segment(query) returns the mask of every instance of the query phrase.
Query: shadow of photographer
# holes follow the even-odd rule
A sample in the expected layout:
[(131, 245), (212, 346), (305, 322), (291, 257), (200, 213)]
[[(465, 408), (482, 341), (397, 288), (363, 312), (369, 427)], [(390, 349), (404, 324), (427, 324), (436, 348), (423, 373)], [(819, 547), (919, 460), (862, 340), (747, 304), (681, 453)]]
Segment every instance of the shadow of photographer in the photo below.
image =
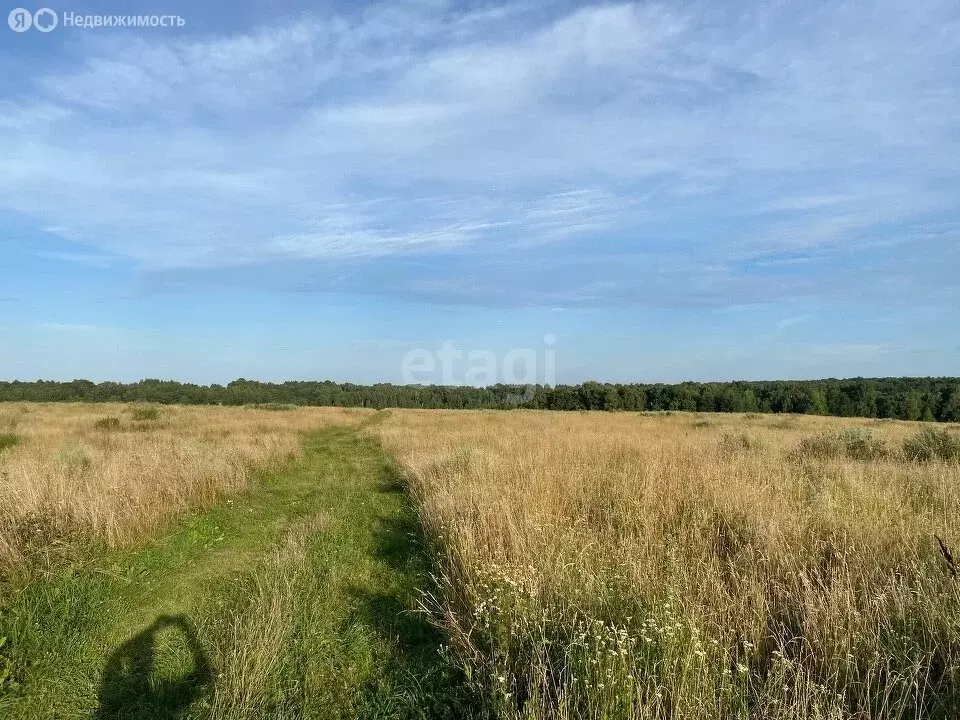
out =
[[(181, 717), (198, 698), (212, 691), (212, 669), (192, 625), (185, 616), (161, 615), (148, 627), (120, 646), (111, 656), (104, 668), (99, 698), (99, 705), (91, 720), (113, 720), (143, 718), (174, 720)], [(166, 644), (180, 642), (191, 658), (192, 670), (175, 679), (158, 676), (156, 665), (158, 636), (160, 632), (177, 634), (180, 638), (166, 637)]]

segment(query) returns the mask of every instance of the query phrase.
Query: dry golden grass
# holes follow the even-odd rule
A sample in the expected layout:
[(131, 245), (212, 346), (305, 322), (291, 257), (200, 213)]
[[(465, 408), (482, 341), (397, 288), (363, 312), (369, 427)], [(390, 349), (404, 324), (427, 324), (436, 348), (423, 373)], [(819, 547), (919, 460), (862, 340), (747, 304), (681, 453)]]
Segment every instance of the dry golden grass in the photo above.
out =
[[(404, 411), (371, 428), (407, 471), (427, 529), (440, 550), (440, 584), (433, 610), (451, 636), (455, 654), (493, 700), (498, 717), (523, 718), (854, 718), (955, 717), (960, 710), (960, 593), (934, 538), (935, 533), (960, 551), (960, 466), (956, 461), (908, 462), (899, 451), (902, 441), (917, 432), (917, 424), (813, 417), (676, 414)], [(870, 431), (867, 453), (812, 454), (803, 439), (852, 427)]]
[[(497, 718), (950, 718), (960, 716), (960, 591), (934, 535), (960, 553), (960, 460), (910, 461), (899, 449), (920, 427), (915, 423), (786, 416), (600, 413), (393, 411), (367, 428), (403, 466), (438, 556), (438, 587), (426, 602), (450, 637), (450, 656), (465, 668)], [(251, 471), (268, 468), (297, 454), (301, 431), (332, 425), (360, 425), (369, 411), (326, 409), (274, 411), (239, 408), (163, 407), (154, 419), (129, 405), (0, 405), (0, 437), (17, 436), (0, 450), (0, 570), (35, 567), (75, 536), (110, 547), (123, 545), (190, 509), (205, 507), (248, 486)], [(292, 585), (285, 561), (256, 595), (271, 622), (263, 640), (271, 649), (286, 637)], [(261, 658), (239, 652), (225, 663), (252, 695), (233, 694), (241, 705), (216, 708), (227, 715), (255, 706), (275, 651)], [(253, 626), (234, 624), (230, 647), (242, 648)], [(300, 558), (297, 542), (286, 555)]]
[(114, 548), (190, 509), (209, 506), (223, 495), (244, 489), (252, 471), (266, 469), (293, 456), (300, 448), (300, 432), (332, 425), (355, 425), (368, 415), (367, 411), (326, 408), (279, 410), (167, 406), (154, 413), (128, 405), (37, 404), (0, 404), (0, 434), (15, 436), (20, 442), (0, 452), (0, 567), (9, 571), (29, 565), (27, 556), (55, 554), (63, 541), (77, 534)]

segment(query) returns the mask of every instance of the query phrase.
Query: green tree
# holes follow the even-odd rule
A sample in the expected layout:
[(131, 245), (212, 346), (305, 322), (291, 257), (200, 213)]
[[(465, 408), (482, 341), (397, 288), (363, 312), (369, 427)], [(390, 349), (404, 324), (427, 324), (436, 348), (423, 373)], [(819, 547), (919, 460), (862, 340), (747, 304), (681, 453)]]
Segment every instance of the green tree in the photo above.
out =
[(826, 395), (821, 388), (815, 388), (811, 394), (811, 403), (808, 412), (817, 415), (829, 415), (830, 413)]
[(610, 411), (623, 410), (623, 404), (622, 399), (616, 387), (612, 386), (607, 386), (604, 396), (604, 409)]
[(947, 397), (940, 414), (940, 420), (947, 422), (960, 422), (960, 389), (954, 389)]

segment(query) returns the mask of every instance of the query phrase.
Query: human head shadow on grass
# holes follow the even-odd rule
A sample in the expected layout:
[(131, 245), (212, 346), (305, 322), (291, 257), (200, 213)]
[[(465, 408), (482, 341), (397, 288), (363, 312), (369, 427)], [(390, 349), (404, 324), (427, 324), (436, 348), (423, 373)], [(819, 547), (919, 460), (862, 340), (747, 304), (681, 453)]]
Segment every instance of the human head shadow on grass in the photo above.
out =
[[(185, 616), (160, 615), (151, 625), (121, 645), (110, 657), (104, 668), (99, 696), (99, 705), (91, 720), (149, 719), (170, 720), (181, 718), (195, 700), (212, 691), (212, 669), (192, 625)], [(183, 643), (190, 657), (191, 668), (176, 678), (157, 678), (157, 635), (163, 631), (177, 633), (176, 642)]]

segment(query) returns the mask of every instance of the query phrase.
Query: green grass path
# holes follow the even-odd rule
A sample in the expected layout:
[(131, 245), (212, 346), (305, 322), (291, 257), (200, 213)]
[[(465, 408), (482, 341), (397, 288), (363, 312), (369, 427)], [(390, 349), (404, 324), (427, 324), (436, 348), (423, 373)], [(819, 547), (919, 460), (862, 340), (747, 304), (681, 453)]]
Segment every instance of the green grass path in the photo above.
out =
[(14, 678), (0, 695), (0, 718), (209, 718), (464, 717), (472, 706), (459, 678), (439, 656), (439, 637), (413, 609), (428, 569), (415, 515), (388, 460), (377, 444), (357, 430), (334, 428), (306, 436), (301, 459), (283, 469), (261, 476), (251, 491), (177, 524), (169, 533), (132, 552), (114, 553), (22, 589), (0, 615), (0, 636), (7, 636), (5, 664)]

